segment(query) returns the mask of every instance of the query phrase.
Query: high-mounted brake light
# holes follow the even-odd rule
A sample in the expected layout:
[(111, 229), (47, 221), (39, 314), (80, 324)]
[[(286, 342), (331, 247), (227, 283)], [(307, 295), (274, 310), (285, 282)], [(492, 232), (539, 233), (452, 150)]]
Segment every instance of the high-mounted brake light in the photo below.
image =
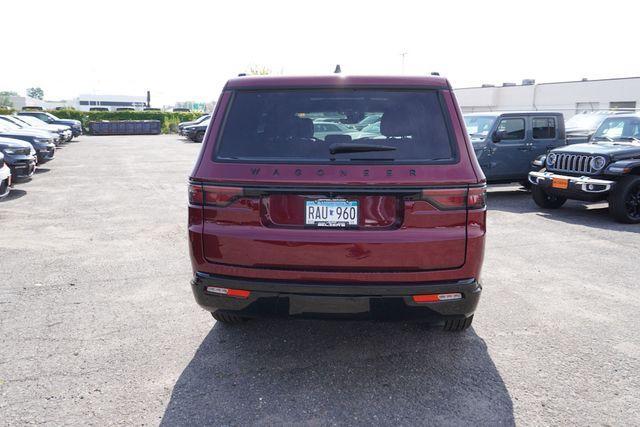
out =
[(194, 205), (217, 206), (225, 206), (233, 202), (234, 200), (243, 195), (243, 189), (239, 187), (228, 187), (207, 185), (195, 184), (189, 184), (189, 202)]
[(472, 209), (483, 209), (486, 205), (486, 187), (478, 187), (476, 188), (428, 189), (422, 190), (422, 198), (430, 203), (439, 210)]

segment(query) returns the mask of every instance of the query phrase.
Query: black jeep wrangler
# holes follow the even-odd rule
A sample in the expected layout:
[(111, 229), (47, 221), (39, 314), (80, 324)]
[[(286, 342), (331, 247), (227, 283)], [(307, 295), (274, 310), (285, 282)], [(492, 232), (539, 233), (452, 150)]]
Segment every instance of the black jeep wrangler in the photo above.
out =
[(559, 208), (569, 199), (592, 201), (608, 200), (610, 213), (618, 221), (626, 223), (640, 223), (640, 114), (626, 114), (613, 116), (604, 120), (593, 135), (588, 143), (575, 144), (553, 149), (547, 154), (540, 157), (533, 162), (533, 171), (529, 173), (529, 180), (532, 185), (532, 193), (535, 203), (542, 208), (553, 209)]

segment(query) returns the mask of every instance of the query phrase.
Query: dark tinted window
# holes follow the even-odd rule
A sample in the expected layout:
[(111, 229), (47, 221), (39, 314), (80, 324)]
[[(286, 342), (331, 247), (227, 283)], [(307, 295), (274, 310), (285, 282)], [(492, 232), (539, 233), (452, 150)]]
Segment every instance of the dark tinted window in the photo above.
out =
[[(285, 90), (239, 91), (235, 93), (223, 129), (216, 155), (218, 159), (226, 161), (295, 162), (348, 162), (352, 161), (441, 162), (451, 161), (457, 158), (453, 142), (450, 138), (438, 92), (429, 90), (420, 91), (345, 89), (341, 90)], [(355, 126), (369, 115), (382, 112), (379, 128), (360, 130)], [(366, 146), (366, 151), (350, 151), (357, 145)], [(331, 154), (337, 145), (348, 149)]]
[(555, 118), (532, 118), (533, 136), (534, 139), (554, 139), (556, 136), (556, 123)]
[(507, 118), (500, 121), (497, 131), (502, 134), (502, 140), (521, 140), (525, 138), (525, 123), (524, 119), (520, 118)]

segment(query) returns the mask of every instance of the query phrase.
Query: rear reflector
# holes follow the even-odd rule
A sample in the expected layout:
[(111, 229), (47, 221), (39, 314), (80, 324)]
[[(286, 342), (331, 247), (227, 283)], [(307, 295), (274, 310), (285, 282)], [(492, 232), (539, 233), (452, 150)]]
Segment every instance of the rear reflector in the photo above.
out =
[(250, 291), (235, 289), (224, 288), (218, 287), (208, 286), (205, 288), (206, 292), (221, 295), (225, 295), (225, 296), (241, 298), (245, 299), (249, 297)]
[(486, 205), (486, 187), (479, 187), (475, 188), (429, 189), (422, 190), (422, 198), (438, 209), (442, 210), (469, 209), (483, 209)]
[(219, 207), (226, 206), (233, 202), (234, 200), (243, 195), (243, 189), (239, 187), (229, 187), (194, 184), (189, 184), (189, 203), (196, 205), (217, 206)]
[(414, 302), (421, 303), (433, 302), (450, 301), (462, 299), (462, 293), (445, 293), (443, 294), (435, 294), (415, 295), (412, 297)]

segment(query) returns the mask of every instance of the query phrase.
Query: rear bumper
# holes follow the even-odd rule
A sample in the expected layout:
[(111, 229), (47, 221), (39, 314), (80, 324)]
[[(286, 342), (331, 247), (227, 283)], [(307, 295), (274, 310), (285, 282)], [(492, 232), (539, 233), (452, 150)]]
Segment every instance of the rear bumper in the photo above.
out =
[[(225, 276), (218, 276), (198, 272), (192, 281), (192, 288), (196, 301), (205, 309), (212, 312), (219, 311), (233, 313), (248, 317), (279, 317), (378, 320), (417, 320), (440, 323), (447, 319), (468, 317), (473, 314), (477, 306), (482, 288), (481, 284), (475, 279), (470, 279), (448, 282), (410, 283), (344, 284), (298, 283), (230, 278)], [(457, 300), (421, 303), (414, 302), (412, 295), (439, 294), (444, 293), (461, 293), (463, 298)], [(248, 298), (233, 297), (207, 292), (207, 286), (250, 291)]]
[[(589, 201), (595, 201), (605, 199), (614, 187), (616, 182), (611, 180), (599, 179), (583, 176), (578, 177), (565, 175), (556, 174), (548, 171), (542, 172), (529, 172), (529, 180), (533, 185), (537, 185), (544, 189), (547, 193), (574, 199)], [(554, 178), (567, 180), (568, 184), (566, 189), (560, 189), (552, 186)]]

